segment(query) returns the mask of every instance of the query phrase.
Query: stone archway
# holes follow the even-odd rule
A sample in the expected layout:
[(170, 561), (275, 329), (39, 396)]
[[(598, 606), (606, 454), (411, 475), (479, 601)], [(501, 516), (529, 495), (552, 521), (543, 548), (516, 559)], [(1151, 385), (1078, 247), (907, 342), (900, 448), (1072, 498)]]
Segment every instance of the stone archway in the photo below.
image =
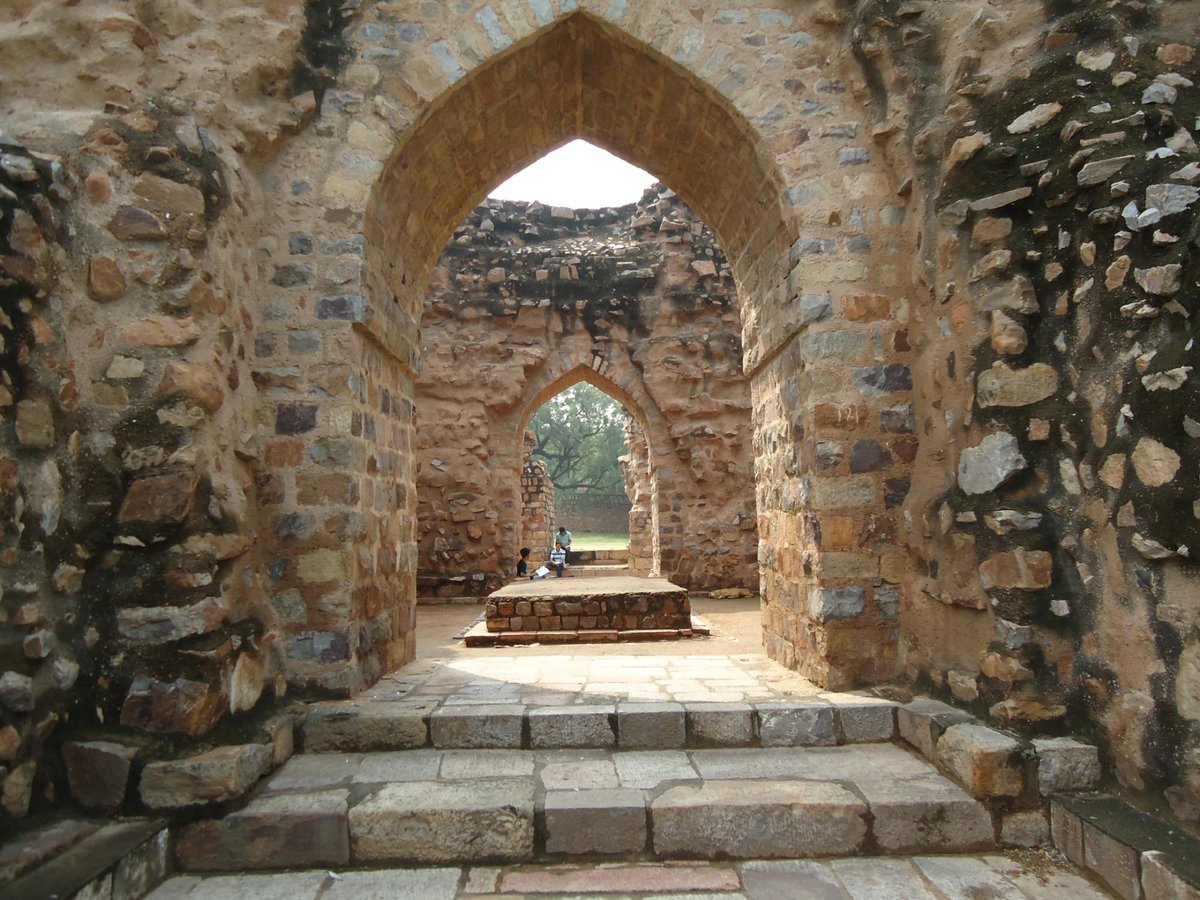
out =
[[(816, 74), (816, 100), (773, 59), (710, 44), (666, 6), (583, 3), (567, 12), (506, 10), (502, 18), (481, 2), (452, 20), (430, 12), (417, 24), (363, 24), (330, 121), (279, 164), (279, 170), (306, 174), (291, 190), (319, 195), (319, 222), (309, 200), (284, 200), (288, 227), (321, 232), (312, 265), (342, 274), (340, 293), (318, 296), (290, 328), (320, 336), (321, 352), (354, 362), (350, 389), (312, 398), (311, 441), (352, 438), (363, 464), (342, 465), (329, 453), (313, 501), (355, 523), (341, 559), (294, 576), (335, 574), (349, 601), (324, 603), (323, 588), (302, 584), (310, 620), (289, 626), (294, 635), (345, 633), (338, 661), (293, 658), (295, 680), (353, 684), (412, 655), (417, 528), (412, 398), (419, 361), (418, 324), (428, 276), (455, 225), (491, 185), (555, 146), (580, 136), (662, 176), (708, 222), (729, 256), (741, 303), (744, 362), (752, 387), (765, 645), (770, 655), (828, 685), (840, 686), (884, 676), (894, 671), (898, 588), (906, 570), (893, 512), (907, 491), (910, 457), (892, 450), (888, 411), (906, 402), (910, 385), (903, 324), (906, 233), (888, 172), (859, 141), (867, 115), (828, 60), (814, 58), (792, 13), (758, 18)], [(821, 154), (812, 155), (807, 115), (820, 120)], [(287, 404), (283, 390), (268, 400), (267, 418)], [(350, 674), (332, 679), (324, 674), (331, 664)], [(310, 462), (301, 459), (295, 475), (298, 484)]]

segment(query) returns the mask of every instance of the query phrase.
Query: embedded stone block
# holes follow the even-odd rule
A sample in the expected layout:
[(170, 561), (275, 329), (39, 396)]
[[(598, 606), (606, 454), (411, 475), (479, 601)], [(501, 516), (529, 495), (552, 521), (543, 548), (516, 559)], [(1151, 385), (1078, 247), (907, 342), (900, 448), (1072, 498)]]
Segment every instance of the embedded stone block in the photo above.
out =
[(759, 740), (763, 747), (813, 746), (835, 745), (837, 741), (834, 731), (834, 719), (833, 708), (830, 704), (821, 702), (797, 703), (782, 701), (774, 701), (755, 704), (759, 723)]
[(206, 820), (186, 826), (179, 835), (176, 847), (176, 859), (181, 869), (188, 871), (324, 867), (347, 865), (350, 857), (347, 805), (348, 790), (341, 789), (307, 793), (277, 793), (258, 798), (246, 807), (219, 820)]
[(1019, 796), (1024, 787), (1020, 742), (1011, 737), (979, 724), (959, 724), (949, 727), (937, 742), (938, 762), (974, 796), (981, 799)]
[(690, 745), (698, 746), (747, 746), (754, 742), (755, 711), (751, 704), (741, 703), (685, 703), (686, 730)]
[(846, 695), (824, 695), (824, 699), (832, 703), (843, 742), (848, 744), (859, 743), (890, 742), (895, 738), (898, 704), (889, 700), (850, 694)]
[(445, 863), (519, 862), (533, 858), (534, 851), (534, 788), (529, 781), (501, 780), (453, 784), (426, 782), (395, 783), (387, 785), (350, 809), (349, 822), (352, 858), (356, 863)]
[(757, 782), (715, 780), (696, 785), (684, 785), (671, 788), (650, 803), (654, 853), (667, 857), (706, 858), (787, 858), (828, 855), (850, 855), (859, 849), (866, 835), (866, 804), (845, 788), (828, 782), (781, 781)]
[(1041, 795), (1047, 797), (1057, 792), (1068, 791), (1091, 790), (1098, 786), (1101, 776), (1101, 766), (1097, 747), (1068, 738), (1033, 739), (1033, 746), (1038, 758), (1038, 770), (1039, 788)]
[(430, 716), (430, 733), (433, 746), (438, 748), (491, 749), (518, 749), (522, 747), (522, 731), (525, 714), (525, 706), (517, 704), (495, 704), (474, 706), (442, 706)]
[(618, 744), (622, 750), (639, 749), (655, 750), (681, 748), (686, 744), (685, 710), (681, 703), (637, 703), (621, 702), (617, 706)]
[(155, 809), (175, 809), (232, 799), (247, 793), (270, 767), (272, 758), (271, 748), (258, 744), (222, 747), (185, 759), (149, 763), (143, 771), (140, 784), (140, 795), (146, 805)]
[(991, 816), (985, 807), (957, 786), (940, 777), (914, 780), (866, 780), (857, 783), (873, 814), (873, 833), (880, 847), (889, 853), (963, 852), (995, 846), (995, 836)]
[(603, 855), (639, 853), (645, 849), (647, 834), (644, 793), (630, 789), (596, 789), (575, 791), (550, 791), (545, 796), (546, 849), (550, 854)]
[(389, 701), (334, 701), (311, 704), (303, 729), (305, 750), (312, 752), (351, 751), (376, 751), (418, 748), (426, 745), (429, 739), (428, 712), (425, 708), (408, 706)]
[(589, 705), (585, 706), (553, 707), (531, 709), (528, 714), (530, 745), (535, 749), (570, 748), (610, 748), (616, 744), (616, 734), (614, 724), (616, 717), (616, 706)]
[(897, 725), (901, 738), (911, 745), (930, 761), (937, 762), (936, 748), (939, 739), (945, 730), (953, 725), (975, 721), (971, 715), (939, 701), (926, 698), (919, 698), (896, 709)]
[(1145, 900), (1200, 900), (1200, 888), (1181, 877), (1171, 866), (1166, 855), (1160, 851), (1146, 851), (1141, 854), (1141, 885)]
[(106, 741), (89, 742), (67, 742), (63, 747), (63, 756), (66, 764), (71, 792), (76, 801), (86, 808), (104, 813), (111, 813), (117, 810), (125, 799), (132, 762), (137, 754), (137, 748)]
[(1049, 823), (1044, 808), (1019, 811), (1006, 814), (1001, 818), (1001, 842), (1004, 846), (1017, 847), (1045, 847), (1050, 841)]

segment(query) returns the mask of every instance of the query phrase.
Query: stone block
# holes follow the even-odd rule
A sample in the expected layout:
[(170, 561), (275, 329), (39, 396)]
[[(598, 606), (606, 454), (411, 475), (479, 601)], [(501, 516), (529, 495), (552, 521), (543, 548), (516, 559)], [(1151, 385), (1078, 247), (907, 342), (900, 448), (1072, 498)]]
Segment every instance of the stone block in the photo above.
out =
[(155, 809), (175, 809), (232, 799), (247, 793), (270, 766), (272, 757), (271, 748), (258, 744), (222, 747), (185, 759), (149, 763), (143, 771), (140, 784), (141, 798), (146, 805)]
[(987, 809), (957, 786), (942, 778), (928, 777), (914, 780), (886, 779), (861, 781), (858, 785), (872, 812), (874, 837), (886, 853), (963, 852), (995, 846), (995, 837), (992, 819)]
[(938, 763), (964, 786), (974, 796), (981, 799), (996, 797), (1016, 797), (1022, 793), (1024, 786), (1021, 745), (1016, 739), (987, 727), (976, 724), (957, 724), (948, 728), (937, 742)]
[(900, 737), (933, 763), (937, 761), (936, 746), (943, 732), (950, 726), (975, 721), (971, 715), (941, 702), (927, 698), (919, 698), (896, 709), (897, 723)]
[(718, 780), (670, 788), (650, 804), (654, 853), (665, 857), (749, 859), (853, 854), (859, 850), (866, 835), (866, 804), (842, 786), (825, 782), (782, 781), (758, 782), (751, 791), (747, 782)]
[(435, 711), (430, 718), (430, 732), (433, 746), (438, 748), (493, 749), (518, 749), (522, 747), (522, 735), (525, 706), (516, 704), (494, 704), (475, 706), (444, 706)]
[(615, 723), (616, 715), (616, 706), (589, 705), (585, 706), (551, 707), (530, 710), (528, 716), (531, 747), (535, 749), (574, 748), (594, 748), (601, 749), (613, 747), (616, 743)]
[(1084, 867), (1096, 874), (1116, 895), (1124, 900), (1141, 900), (1141, 874), (1140, 870), (1141, 854), (1139, 850), (1125, 844), (1084, 820), (1083, 825), (1083, 849)]
[(807, 702), (797, 703), (781, 701), (754, 704), (758, 715), (760, 744), (764, 747), (815, 746), (835, 745), (837, 741), (834, 731), (834, 719), (833, 708), (830, 704), (822, 702)]
[(753, 706), (746, 703), (687, 703), (685, 707), (687, 739), (691, 746), (748, 746), (754, 743), (755, 733), (755, 714)]
[(1200, 888), (1181, 877), (1171, 866), (1166, 855), (1159, 851), (1146, 851), (1141, 854), (1141, 885), (1145, 900), (1200, 900)]
[(1097, 748), (1070, 738), (1033, 739), (1033, 746), (1038, 758), (1038, 770), (1039, 790), (1042, 796), (1047, 797), (1057, 792), (1095, 789), (1099, 783), (1101, 776), (1101, 767)]
[(617, 709), (618, 731), (618, 745), (623, 750), (637, 749), (656, 750), (681, 748), (686, 745), (685, 708), (679, 703), (650, 703), (620, 702)]
[(129, 779), (131, 764), (137, 753), (137, 748), (110, 742), (98, 741), (94, 742), (67, 742), (63, 747), (63, 755), (67, 768), (69, 782), (73, 798), (87, 809), (105, 813), (115, 812), (125, 799)]
[(1052, 800), (1050, 804), (1050, 818), (1051, 836), (1054, 847), (1076, 866), (1085, 867), (1083, 848), (1083, 820), (1072, 810), (1060, 803)]
[(1001, 818), (1001, 842), (1004, 846), (1029, 848), (1047, 846), (1050, 841), (1049, 823), (1044, 809), (1039, 809), (1017, 811), (1006, 814)]
[(389, 701), (334, 701), (311, 704), (303, 729), (305, 750), (309, 752), (355, 751), (360, 752), (419, 748), (428, 744), (428, 709), (408, 706)]
[(185, 520), (192, 510), (198, 483), (194, 475), (186, 474), (173, 474), (142, 478), (132, 483), (121, 505), (117, 519), (119, 524), (148, 525), (155, 526), (180, 524)]
[(644, 793), (630, 789), (599, 789), (591, 790), (550, 791), (545, 796), (546, 851), (551, 854), (602, 855), (640, 853), (645, 849), (647, 834)]
[(846, 694), (826, 694), (821, 697), (832, 703), (841, 736), (841, 741), (846, 744), (884, 742), (892, 741), (896, 735), (897, 703), (886, 699)]
[(347, 789), (307, 793), (277, 793), (258, 798), (246, 807), (219, 820), (205, 820), (186, 826), (179, 835), (176, 846), (176, 862), (184, 871), (305, 868), (343, 866), (349, 862), (349, 838), (347, 814)]
[(534, 787), (526, 780), (497, 780), (455, 784), (419, 782), (389, 784), (350, 809), (349, 818), (352, 857), (355, 863), (447, 863), (519, 862), (534, 857)]

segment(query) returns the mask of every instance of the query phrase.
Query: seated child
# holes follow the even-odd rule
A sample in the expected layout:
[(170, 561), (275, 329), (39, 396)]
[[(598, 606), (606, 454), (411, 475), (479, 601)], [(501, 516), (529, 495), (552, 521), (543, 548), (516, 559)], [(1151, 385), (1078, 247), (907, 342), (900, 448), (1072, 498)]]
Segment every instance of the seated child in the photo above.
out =
[(531, 548), (527, 547), (522, 547), (519, 551), (519, 559), (516, 568), (516, 573), (518, 577), (529, 577), (528, 564), (528, 558), (531, 552)]

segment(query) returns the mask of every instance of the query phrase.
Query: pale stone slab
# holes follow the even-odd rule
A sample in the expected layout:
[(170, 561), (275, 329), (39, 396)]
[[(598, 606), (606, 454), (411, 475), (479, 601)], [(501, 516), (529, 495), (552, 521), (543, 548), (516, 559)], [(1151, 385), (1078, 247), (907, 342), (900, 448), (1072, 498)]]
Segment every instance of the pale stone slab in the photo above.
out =
[(582, 705), (565, 707), (551, 707), (530, 710), (528, 716), (531, 746), (535, 749), (556, 748), (608, 748), (616, 745), (616, 734), (614, 725), (616, 718), (616, 705)]
[[(258, 900), (316, 900), (328, 877), (325, 871), (309, 872), (219, 876), (200, 878), (178, 878), (170, 880), (147, 896), (156, 900), (173, 900), (177, 897), (185, 896), (190, 900), (229, 900), (234, 897)], [(186, 894), (177, 893), (179, 881), (191, 885)]]
[(762, 747), (783, 747), (832, 745), (838, 743), (834, 731), (834, 718), (833, 707), (827, 703), (817, 702), (795, 703), (779, 701), (755, 704), (759, 722), (759, 739)]
[(400, 750), (425, 746), (428, 742), (427, 708), (388, 701), (348, 701), (323, 702), (312, 704), (304, 724), (304, 747), (307, 752)]
[(303, 754), (291, 757), (266, 783), (263, 790), (269, 791), (292, 790), (316, 790), (347, 785), (358, 771), (363, 757), (358, 754), (332, 754)]
[(631, 751), (616, 753), (613, 757), (616, 767), (619, 786), (628, 788), (651, 789), (666, 781), (699, 780), (700, 776), (686, 753), (682, 751)]
[(996, 797), (1014, 797), (1020, 795), (1024, 787), (1023, 765), (1021, 758), (1021, 746), (1016, 739), (982, 725), (966, 723), (950, 726), (937, 742), (938, 760), (941, 766), (955, 778), (974, 796), (981, 799)]
[(389, 753), (373, 753), (364, 755), (352, 780), (353, 784), (378, 784), (401, 781), (433, 781), (437, 779), (443, 755), (442, 751), (423, 749)]
[(859, 783), (883, 780), (915, 779), (939, 775), (936, 768), (917, 754), (901, 746), (889, 743), (873, 743), (839, 747), (819, 747), (806, 750), (805, 755), (817, 778), (831, 780), (847, 780)]
[(1014, 811), (1003, 816), (1001, 822), (1001, 843), (1006, 846), (1017, 847), (1039, 847), (1048, 845), (1050, 841), (1050, 832), (1048, 819), (1044, 807), (1039, 809)]
[(716, 781), (670, 788), (651, 803), (654, 852), (669, 857), (695, 857), (770, 858), (849, 854), (857, 851), (866, 835), (866, 805), (844, 787), (824, 782), (780, 781), (750, 785), (744, 781)]
[(168, 760), (149, 763), (143, 770), (139, 787), (142, 800), (147, 806), (156, 809), (180, 808), (228, 800), (246, 794), (270, 767), (272, 760), (271, 749), (259, 743), (220, 747), (198, 755), (177, 760)]
[(773, 748), (756, 749), (697, 750), (690, 753), (693, 765), (704, 779), (767, 779), (795, 777), (821, 779), (825, 776), (807, 751), (799, 749)]
[(434, 868), (430, 869), (393, 869), (373, 871), (341, 871), (321, 896), (322, 900), (452, 900), (457, 896), (461, 872), (456, 868)]
[(930, 778), (912, 781), (865, 781), (858, 785), (874, 816), (873, 831), (879, 846), (889, 853), (932, 852), (959, 852), (996, 846), (992, 818), (983, 806), (957, 786), (942, 778)]
[(430, 718), (430, 729), (433, 746), (440, 749), (451, 748), (480, 749), (488, 748), (503, 749), (507, 748), (518, 749), (522, 747), (522, 734), (525, 706), (516, 704), (495, 704), (491, 705), (442, 707), (435, 711)]
[(913, 865), (908, 860), (877, 859), (851, 859), (847, 860), (834, 860), (830, 865), (852, 900), (936, 900), (935, 896), (928, 888)]
[[(1021, 862), (1001, 856), (985, 856), (983, 861), (1014, 883), (1026, 896), (1040, 900), (1110, 900), (1110, 895), (1085, 877), (1064, 865), (1047, 866), (1041, 863), (1031, 868), (1025, 867)], [(1158, 899), (1147, 895), (1147, 900), (1200, 900), (1200, 894), (1190, 898), (1185, 894), (1170, 894)]]
[(639, 853), (645, 849), (647, 833), (644, 794), (640, 791), (625, 789), (604, 789), (600, 790), (581, 790), (551, 791), (545, 797), (546, 852), (553, 854), (590, 854), (611, 855), (625, 853)]
[(684, 705), (677, 703), (652, 703), (620, 702), (617, 708), (618, 730), (618, 743), (621, 749), (669, 750), (684, 747), (686, 739)]
[(751, 897), (755, 900), (835, 900), (849, 900), (850, 896), (840, 883), (828, 864), (801, 860), (753, 861), (742, 865), (742, 882)]
[(535, 765), (533, 752), (518, 750), (491, 750), (465, 751), (444, 751), (439, 774), (440, 781), (474, 781), (482, 779), (511, 778), (528, 778), (533, 775)]
[(1140, 897), (1140, 852), (1102, 831), (1085, 820), (1083, 824), (1083, 850), (1085, 866), (1097, 875), (1120, 897), (1136, 900)]
[(349, 810), (352, 857), (358, 863), (393, 862), (429, 863), (507, 861), (520, 861), (532, 858), (534, 851), (534, 788), (526, 781), (481, 781), (464, 785), (416, 782), (388, 785)]
[(698, 703), (685, 703), (686, 727), (689, 744), (696, 746), (748, 746), (754, 743), (755, 729), (755, 712), (751, 705), (744, 703)]
[(1010, 880), (977, 858), (933, 857), (915, 857), (913, 862), (930, 882), (950, 900), (974, 900), (985, 897), (1005, 898), (1022, 896), (1020, 892)]
[(611, 757), (606, 756), (601, 758), (592, 758), (558, 759), (544, 763), (538, 773), (543, 789), (548, 791), (605, 789), (618, 788), (618, 779), (615, 765)]

